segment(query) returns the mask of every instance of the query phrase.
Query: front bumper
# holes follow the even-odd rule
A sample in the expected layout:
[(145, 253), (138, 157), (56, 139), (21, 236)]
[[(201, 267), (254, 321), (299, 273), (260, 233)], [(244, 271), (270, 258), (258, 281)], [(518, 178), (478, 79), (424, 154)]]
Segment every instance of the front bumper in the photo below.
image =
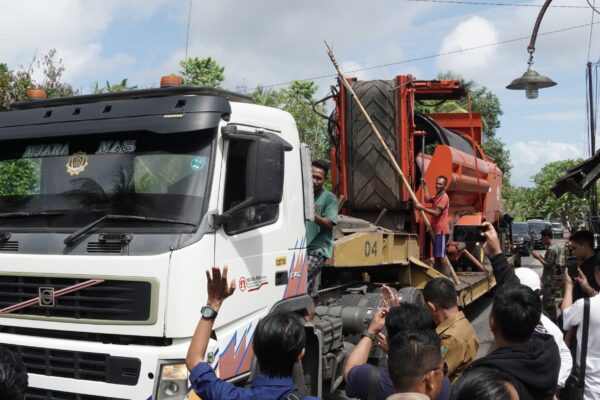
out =
[[(96, 395), (98, 399), (147, 399), (153, 397), (155, 388), (155, 382), (159, 376), (159, 361), (166, 359), (184, 359), (189, 345), (189, 340), (181, 340), (169, 346), (162, 347), (138, 345), (119, 345), (79, 340), (70, 340), (12, 334), (0, 333), (0, 343), (15, 347), (26, 348), (30, 354), (37, 348), (51, 354), (47, 360), (46, 364), (56, 363), (56, 366), (52, 366), (40, 369), (39, 364), (34, 368), (28, 366), (29, 374), (29, 393), (41, 396), (36, 398), (58, 398), (54, 394), (67, 393), (78, 394), (83, 397)], [(116, 371), (109, 371), (107, 366), (106, 376), (99, 378), (98, 375), (81, 373), (90, 365), (85, 362), (78, 364), (82, 354), (87, 355), (107, 355), (114, 359), (133, 360), (138, 360), (139, 368), (123, 372), (131, 374), (129, 381), (122, 384), (108, 383), (115, 380), (108, 377)], [(77, 358), (76, 368), (63, 368), (65, 374), (59, 374), (61, 363), (72, 358)], [(33, 358), (24, 357), (24, 363), (32, 365), (36, 363)]]
[(521, 243), (519, 244), (515, 244), (513, 247), (515, 251), (522, 255), (529, 255), (530, 253), (530, 244), (528, 243)]

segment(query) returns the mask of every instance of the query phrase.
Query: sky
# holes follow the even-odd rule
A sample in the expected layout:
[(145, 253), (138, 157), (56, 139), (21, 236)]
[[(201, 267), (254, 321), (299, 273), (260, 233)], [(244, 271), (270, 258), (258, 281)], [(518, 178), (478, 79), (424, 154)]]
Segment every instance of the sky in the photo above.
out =
[[(594, 15), (586, 0), (554, 0), (542, 22), (534, 56), (534, 69), (558, 82), (557, 87), (541, 90), (537, 100), (527, 100), (523, 91), (509, 91), (504, 87), (526, 70), (527, 46), (542, 0), (493, 0), (510, 6), (461, 4), (430, 1), (384, 0), (192, 0), (187, 55), (199, 57), (212, 57), (225, 67), (225, 87), (232, 90), (242, 87), (249, 89), (315, 77), (323, 96), (335, 82), (334, 70), (327, 56), (323, 40), (333, 45), (336, 56), (345, 71), (376, 67), (347, 74), (362, 79), (393, 79), (396, 75), (411, 74), (418, 79), (434, 79), (438, 73), (450, 70), (491, 90), (499, 97), (504, 114), (497, 135), (509, 148), (513, 166), (511, 184), (531, 187), (531, 178), (547, 162), (588, 156), (586, 102), (586, 62), (600, 59), (600, 23), (600, 14)], [(64, 79), (83, 92), (89, 92), (95, 83), (118, 83), (124, 78), (137, 87), (156, 86), (162, 75), (179, 72), (178, 62), (185, 57), (190, 0), (0, 0), (0, 60), (14, 70), (29, 68), (35, 54), (39, 57), (55, 47), (65, 67)], [(556, 33), (548, 32), (579, 27)]]

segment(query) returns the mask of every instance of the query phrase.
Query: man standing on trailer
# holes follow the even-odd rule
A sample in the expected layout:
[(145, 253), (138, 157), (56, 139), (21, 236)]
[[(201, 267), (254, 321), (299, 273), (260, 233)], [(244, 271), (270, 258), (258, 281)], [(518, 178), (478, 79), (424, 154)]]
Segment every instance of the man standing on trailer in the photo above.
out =
[(333, 249), (333, 226), (337, 223), (338, 213), (338, 203), (335, 195), (323, 187), (329, 171), (329, 166), (327, 162), (319, 160), (312, 161), (311, 169), (313, 182), (315, 213), (314, 220), (306, 222), (307, 254), (308, 271), (307, 280), (307, 292), (313, 299), (316, 297), (318, 288), (318, 278), (326, 259), (331, 258)]
[[(425, 207), (419, 203), (415, 204), (415, 209), (423, 211), (432, 216), (431, 224), (434, 234), (434, 252), (435, 264), (438, 269), (446, 265), (446, 260), (448, 241), (450, 232), (448, 223), (449, 197), (445, 191), (448, 180), (446, 176), (438, 176), (436, 180), (436, 194), (433, 198), (429, 195), (427, 185), (424, 179), (421, 179), (424, 196), (424, 201), (433, 203), (433, 208), (431, 209)], [(449, 271), (440, 271), (446, 273)]]

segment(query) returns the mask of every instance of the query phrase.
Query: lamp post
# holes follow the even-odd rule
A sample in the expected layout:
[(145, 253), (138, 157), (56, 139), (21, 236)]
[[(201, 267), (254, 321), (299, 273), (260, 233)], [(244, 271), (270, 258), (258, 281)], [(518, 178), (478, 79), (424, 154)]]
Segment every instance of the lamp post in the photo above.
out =
[(533, 69), (533, 54), (535, 51), (535, 44), (539, 28), (544, 15), (552, 0), (546, 0), (539, 13), (534, 27), (529, 45), (527, 49), (529, 54), (528, 67), (527, 71), (520, 77), (512, 81), (506, 88), (514, 90), (525, 90), (527, 99), (534, 99), (538, 97), (538, 90), (544, 88), (555, 86), (556, 82), (545, 76), (541, 75)]

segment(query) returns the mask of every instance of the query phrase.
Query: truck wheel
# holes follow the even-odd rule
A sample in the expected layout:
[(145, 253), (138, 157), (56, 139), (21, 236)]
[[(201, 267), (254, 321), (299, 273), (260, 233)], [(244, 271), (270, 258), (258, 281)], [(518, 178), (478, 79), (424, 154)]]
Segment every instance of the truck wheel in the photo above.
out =
[[(373, 211), (379, 211), (384, 208), (390, 211), (401, 210), (400, 199), (401, 183), (379, 142), (373, 133), (371, 127), (358, 107), (357, 103), (353, 101), (350, 112), (350, 128), (349, 137), (350, 155), (349, 180), (351, 193), (350, 198), (350, 205), (354, 210)], [(394, 81), (390, 80), (375, 80), (371, 81), (359, 81), (352, 84), (353, 89), (380, 132), (391, 151), (398, 158), (398, 139), (396, 129), (396, 102), (395, 98)]]
[(402, 302), (412, 303), (414, 304), (423, 305), (425, 304), (424, 300), (423, 295), (420, 289), (412, 287), (404, 287), (406, 288), (401, 288), (398, 292)]

